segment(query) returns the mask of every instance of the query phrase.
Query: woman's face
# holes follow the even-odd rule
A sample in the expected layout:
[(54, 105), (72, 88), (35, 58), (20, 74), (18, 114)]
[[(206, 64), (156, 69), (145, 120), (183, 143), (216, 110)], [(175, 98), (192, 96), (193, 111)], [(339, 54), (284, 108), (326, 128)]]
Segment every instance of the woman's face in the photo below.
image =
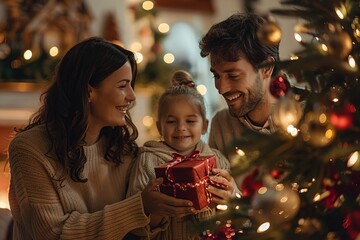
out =
[(135, 94), (131, 86), (132, 74), (130, 63), (128, 62), (102, 81), (98, 87), (94, 88), (89, 85), (89, 127), (97, 127), (100, 129), (106, 126), (122, 126), (126, 124), (125, 116), (130, 105), (136, 98)]

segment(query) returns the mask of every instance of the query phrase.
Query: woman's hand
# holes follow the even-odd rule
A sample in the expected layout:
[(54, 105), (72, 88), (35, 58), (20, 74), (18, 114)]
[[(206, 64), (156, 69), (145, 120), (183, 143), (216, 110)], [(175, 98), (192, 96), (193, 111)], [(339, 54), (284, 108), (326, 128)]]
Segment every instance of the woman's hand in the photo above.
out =
[(150, 214), (154, 214), (164, 216), (183, 216), (196, 213), (193, 207), (193, 203), (188, 200), (178, 199), (159, 192), (155, 188), (164, 181), (162, 178), (157, 178), (159, 179), (152, 180), (145, 188), (142, 193), (142, 198), (145, 214), (149, 215)]
[(235, 183), (234, 179), (227, 170), (221, 169), (213, 169), (212, 172), (214, 175), (210, 176), (210, 179), (216, 184), (210, 184), (207, 189), (213, 195), (213, 199), (212, 201), (217, 204), (226, 204), (228, 199), (235, 196), (235, 194), (237, 191), (236, 183)]

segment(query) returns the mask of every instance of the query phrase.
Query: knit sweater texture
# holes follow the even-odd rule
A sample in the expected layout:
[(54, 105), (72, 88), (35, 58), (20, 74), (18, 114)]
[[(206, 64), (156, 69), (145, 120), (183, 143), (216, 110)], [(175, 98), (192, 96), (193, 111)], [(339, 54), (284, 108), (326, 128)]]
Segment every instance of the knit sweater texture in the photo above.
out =
[(49, 151), (50, 141), (42, 124), (19, 134), (14, 138), (9, 147), (9, 152), (11, 175), (9, 198), (11, 210), (14, 218), (14, 239), (44, 239), (48, 240), (55, 239), (123, 239), (127, 233), (138, 227), (148, 231), (149, 218), (144, 213), (140, 192), (126, 199), (126, 193), (129, 180), (129, 175), (133, 160), (129, 157), (124, 159), (124, 163), (118, 166), (104, 159), (103, 141), (101, 140), (90, 146), (85, 146), (84, 151), (87, 158), (83, 173), (83, 177), (87, 178), (87, 183), (73, 182), (69, 176), (62, 181), (57, 180), (61, 170), (55, 160), (56, 156)]
[[(138, 160), (135, 165), (131, 180), (129, 191), (130, 195), (136, 194), (140, 191), (144, 189), (148, 182), (156, 178), (154, 168), (162, 164), (173, 160), (172, 154), (176, 151), (168, 146), (162, 141), (147, 141), (141, 149)], [(183, 217), (172, 217), (168, 219), (169, 223), (169, 227), (164, 231), (160, 232), (154, 239), (161, 240), (172, 240), (199, 239), (199, 233), (194, 229), (199, 221), (206, 219), (215, 214), (215, 209), (208, 207), (206, 207), (198, 213), (194, 215), (190, 215)], [(225, 169), (229, 171), (230, 169), (230, 163), (218, 150), (212, 149), (201, 140), (197, 145), (195, 150), (199, 151), (201, 155), (215, 155), (217, 164), (217, 168)]]
[(251, 129), (251, 130), (262, 133), (266, 135), (274, 133), (277, 129), (270, 116), (263, 126), (259, 127), (252, 124), (250, 120), (246, 116), (244, 117), (238, 118), (231, 116), (228, 107), (217, 112), (211, 121), (211, 125), (208, 142), (210, 147), (220, 150), (230, 161), (235, 152), (234, 150), (236, 146), (236, 140), (240, 139), (245, 128)]

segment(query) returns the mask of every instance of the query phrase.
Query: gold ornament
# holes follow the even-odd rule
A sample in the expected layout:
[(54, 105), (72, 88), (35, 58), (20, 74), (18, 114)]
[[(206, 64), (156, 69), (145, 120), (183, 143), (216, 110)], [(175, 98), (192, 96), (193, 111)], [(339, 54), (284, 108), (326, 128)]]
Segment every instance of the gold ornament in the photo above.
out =
[(336, 132), (334, 128), (331, 124), (327, 115), (324, 111), (317, 111), (313, 112), (308, 112), (305, 116), (304, 121), (300, 127), (300, 131), (302, 135), (304, 141), (307, 142), (316, 147), (323, 147), (329, 144), (335, 137)]
[(302, 108), (300, 103), (294, 99), (294, 95), (289, 93), (279, 100), (279, 101), (275, 106), (272, 115), (275, 124), (283, 130), (285, 131), (289, 131), (289, 127), (292, 126), (292, 127), (296, 127), (300, 120), (302, 116)]
[(353, 33), (355, 38), (359, 43), (360, 41), (360, 19), (359, 17), (355, 17), (351, 25), (352, 29), (353, 29), (354, 33)]
[(258, 39), (264, 44), (270, 46), (279, 44), (282, 35), (280, 27), (275, 23), (271, 21), (265, 23), (258, 29), (257, 34)]
[(266, 222), (270, 222), (270, 227), (276, 226), (292, 219), (297, 213), (299, 209), (300, 205), (300, 201), (299, 194), (294, 190), (287, 186), (281, 185), (283, 184), (279, 184), (274, 187), (263, 187), (258, 190), (254, 195), (251, 202), (251, 208), (250, 215), (253, 220), (258, 224), (262, 224)]
[(342, 59), (343, 59), (348, 56), (352, 49), (352, 40), (348, 33), (344, 31), (337, 29), (323, 35), (323, 38), (330, 54), (338, 57)]

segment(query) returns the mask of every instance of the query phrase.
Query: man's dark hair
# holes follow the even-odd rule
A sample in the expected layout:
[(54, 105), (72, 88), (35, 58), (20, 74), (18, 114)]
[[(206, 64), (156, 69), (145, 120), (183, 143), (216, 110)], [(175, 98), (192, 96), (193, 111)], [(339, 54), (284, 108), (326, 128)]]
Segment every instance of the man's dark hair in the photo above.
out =
[[(244, 13), (246, 14), (237, 13), (224, 20), (212, 26), (204, 37), (200, 41), (199, 46), (201, 50), (200, 54), (203, 58), (209, 55), (214, 59), (222, 59), (228, 61), (237, 61), (240, 57), (244, 57), (252, 64), (255, 69), (258, 69), (258, 65), (264, 62), (269, 56), (273, 57), (275, 61), (279, 61), (279, 44), (268, 46), (262, 43), (257, 36), (257, 32), (262, 25), (266, 23), (266, 19), (252, 13)], [(277, 72), (275, 68), (273, 74), (273, 76)]]

